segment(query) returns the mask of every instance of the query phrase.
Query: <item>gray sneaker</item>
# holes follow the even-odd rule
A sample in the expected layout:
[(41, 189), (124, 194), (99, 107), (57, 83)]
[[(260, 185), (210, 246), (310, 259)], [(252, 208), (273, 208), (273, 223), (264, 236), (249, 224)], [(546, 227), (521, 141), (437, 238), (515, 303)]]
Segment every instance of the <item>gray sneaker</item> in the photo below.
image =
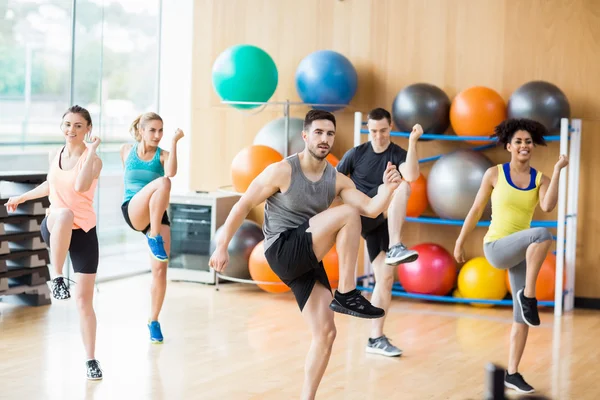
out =
[(368, 343), (366, 347), (366, 352), (369, 353), (382, 355), (390, 357), (396, 357), (402, 355), (402, 350), (391, 344), (388, 338), (384, 335), (380, 337), (375, 339), (368, 338)]
[(418, 259), (418, 254), (416, 251), (407, 249), (402, 243), (400, 243), (393, 246), (387, 251), (386, 256), (385, 263), (389, 265), (395, 266), (403, 263), (407, 263), (412, 262)]

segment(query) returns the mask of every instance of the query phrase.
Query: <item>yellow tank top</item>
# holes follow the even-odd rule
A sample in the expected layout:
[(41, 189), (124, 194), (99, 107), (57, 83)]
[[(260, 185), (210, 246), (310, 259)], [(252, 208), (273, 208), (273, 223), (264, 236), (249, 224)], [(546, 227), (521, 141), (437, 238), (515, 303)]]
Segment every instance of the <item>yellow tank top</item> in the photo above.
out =
[(508, 162), (505, 164), (497, 165), (498, 171), (498, 176), (497, 183), (491, 194), (492, 212), (491, 224), (484, 239), (484, 243), (495, 241), (509, 235), (529, 228), (532, 220), (535, 209), (539, 200), (539, 190), (542, 174), (534, 169), (530, 169), (531, 179), (529, 186), (525, 189), (518, 188), (513, 183), (510, 176), (510, 166)]

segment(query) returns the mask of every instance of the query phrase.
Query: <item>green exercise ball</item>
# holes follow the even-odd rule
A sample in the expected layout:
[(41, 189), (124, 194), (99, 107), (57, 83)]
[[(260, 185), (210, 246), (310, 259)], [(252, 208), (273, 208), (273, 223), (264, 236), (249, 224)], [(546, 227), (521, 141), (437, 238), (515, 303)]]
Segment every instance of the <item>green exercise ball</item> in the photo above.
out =
[[(236, 45), (225, 50), (215, 60), (212, 71), (212, 79), (214, 88), (219, 97), (224, 101), (265, 102), (269, 100), (276, 89), (278, 82), (278, 71), (275, 63), (268, 53), (254, 45)], [(231, 104), (232, 108), (249, 109), (259, 107), (260, 105)]]

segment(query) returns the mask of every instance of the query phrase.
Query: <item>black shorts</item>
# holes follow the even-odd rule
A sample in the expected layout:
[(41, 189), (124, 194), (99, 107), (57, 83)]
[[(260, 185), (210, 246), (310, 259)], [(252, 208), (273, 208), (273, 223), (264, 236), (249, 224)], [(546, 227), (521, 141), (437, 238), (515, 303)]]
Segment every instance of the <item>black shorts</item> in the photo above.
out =
[(318, 261), (314, 253), (312, 243), (312, 234), (306, 231), (310, 224), (307, 222), (296, 228), (290, 229), (281, 233), (274, 243), (265, 251), (265, 256), (270, 266), (277, 276), (291, 289), (294, 294), (300, 310), (302, 311), (312, 292), (313, 287), (317, 281), (331, 292), (331, 288), (323, 263)]
[[(73, 229), (69, 249), (69, 255), (72, 263), (73, 269), (75, 273), (90, 274), (94, 274), (97, 272), (99, 260), (99, 248), (96, 227), (94, 227), (87, 232), (82, 229)], [(43, 219), (41, 226), (41, 233), (44, 241), (49, 248), (50, 246), (50, 233), (47, 226), (47, 217)]]
[(362, 237), (365, 239), (367, 245), (367, 249), (371, 263), (374, 261), (381, 251), (386, 252), (388, 251), (389, 243), (388, 219), (381, 214), (375, 218), (369, 218), (361, 216), (362, 227), (361, 232)]
[[(138, 230), (134, 228), (129, 217), (128, 212), (128, 208), (130, 200), (128, 200), (124, 203), (123, 203), (121, 207), (124, 219), (131, 229), (138, 231)], [(170, 220), (169, 220), (167, 212), (165, 211), (162, 217), (161, 224), (164, 225), (170, 226)], [(145, 229), (141, 231), (142, 233), (146, 234), (150, 228), (150, 222)]]

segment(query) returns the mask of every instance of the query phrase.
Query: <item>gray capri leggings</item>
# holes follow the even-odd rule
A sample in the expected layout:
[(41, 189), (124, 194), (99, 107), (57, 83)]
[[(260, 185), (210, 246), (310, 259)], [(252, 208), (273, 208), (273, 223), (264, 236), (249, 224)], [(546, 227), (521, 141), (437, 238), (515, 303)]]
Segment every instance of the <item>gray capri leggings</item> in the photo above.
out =
[(552, 236), (546, 228), (537, 227), (528, 229), (514, 233), (510, 235), (492, 242), (484, 243), (484, 253), (486, 258), (495, 268), (502, 269), (508, 269), (510, 282), (511, 287), (513, 291), (513, 309), (514, 321), (520, 323), (525, 323), (522, 318), (518, 303), (515, 298), (516, 292), (525, 286), (526, 278), (526, 252), (529, 245), (536, 243), (540, 243), (548, 240), (552, 240)]

